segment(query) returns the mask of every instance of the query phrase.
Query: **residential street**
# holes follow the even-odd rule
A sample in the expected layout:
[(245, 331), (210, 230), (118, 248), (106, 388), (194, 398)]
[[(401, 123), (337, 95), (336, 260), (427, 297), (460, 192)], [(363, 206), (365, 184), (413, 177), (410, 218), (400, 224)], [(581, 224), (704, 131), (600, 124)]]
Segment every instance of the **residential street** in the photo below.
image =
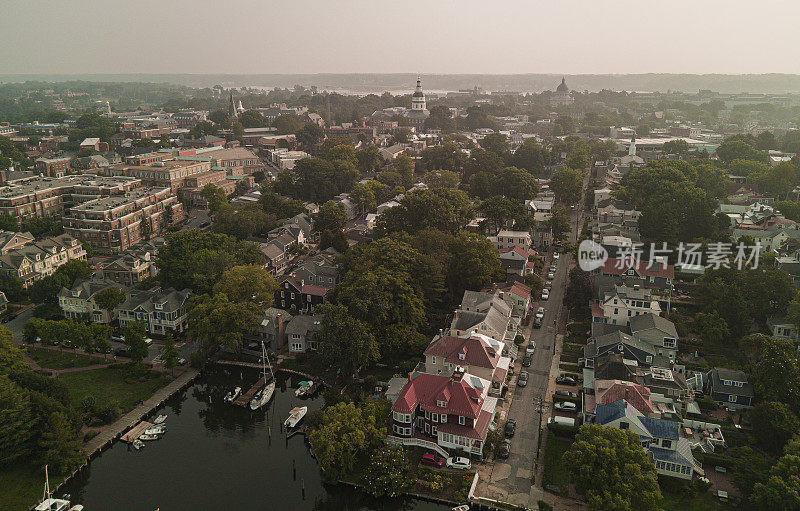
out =
[[(496, 461), (481, 471), (481, 478), (487, 477), (488, 481), (481, 481), (479, 495), (489, 498), (529, 507), (542, 498), (543, 492), (540, 480), (537, 487), (532, 481), (534, 464), (537, 457), (540, 432), (546, 427), (546, 420), (552, 407), (552, 391), (555, 386), (555, 378), (558, 374), (558, 366), (553, 357), (556, 344), (556, 325), (562, 306), (572, 254), (562, 254), (559, 258), (549, 300), (541, 301), (534, 305), (534, 309), (543, 306), (545, 311), (541, 329), (533, 328), (533, 320), (524, 332), (526, 339), (533, 339), (536, 347), (530, 368), (522, 368), (522, 358), (527, 344), (521, 348), (519, 357), (515, 364), (515, 375), (526, 370), (529, 374), (527, 387), (516, 387), (516, 376), (512, 381), (509, 393), (514, 392), (507, 418), (515, 419), (517, 423), (516, 433), (511, 440), (511, 451), (508, 459)], [(570, 241), (575, 241), (578, 235), (577, 226), (579, 210), (570, 213), (571, 227)], [(545, 264), (545, 276), (551, 263), (549, 254)]]

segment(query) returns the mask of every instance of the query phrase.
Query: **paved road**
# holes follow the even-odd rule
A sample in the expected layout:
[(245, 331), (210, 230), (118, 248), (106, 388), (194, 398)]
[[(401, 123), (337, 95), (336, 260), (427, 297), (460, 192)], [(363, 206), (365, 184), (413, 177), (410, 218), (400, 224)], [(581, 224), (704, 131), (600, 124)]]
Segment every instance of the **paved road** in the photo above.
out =
[[(547, 416), (547, 412), (553, 406), (551, 396), (546, 395), (550, 381), (556, 335), (555, 323), (558, 318), (567, 284), (567, 276), (570, 266), (571, 254), (562, 254), (558, 260), (549, 300), (540, 302), (534, 306), (546, 308), (541, 328), (533, 328), (533, 321), (525, 333), (526, 339), (533, 339), (535, 346), (531, 367), (525, 368), (521, 367), (521, 356), (515, 364), (519, 371), (527, 371), (529, 375), (528, 385), (524, 387), (515, 387), (513, 399), (509, 411), (508, 417), (517, 421), (516, 435), (511, 439), (511, 451), (508, 459), (496, 462), (492, 468), (489, 483), (492, 489), (504, 493), (505, 501), (524, 505), (540, 498), (541, 489), (532, 485), (533, 466), (538, 454), (537, 450), (541, 431), (544, 426), (542, 416)], [(571, 225), (571, 240), (577, 240), (577, 225), (579, 212), (575, 211), (570, 213)], [(549, 258), (546, 262), (544, 274), (546, 275), (551, 263)]]

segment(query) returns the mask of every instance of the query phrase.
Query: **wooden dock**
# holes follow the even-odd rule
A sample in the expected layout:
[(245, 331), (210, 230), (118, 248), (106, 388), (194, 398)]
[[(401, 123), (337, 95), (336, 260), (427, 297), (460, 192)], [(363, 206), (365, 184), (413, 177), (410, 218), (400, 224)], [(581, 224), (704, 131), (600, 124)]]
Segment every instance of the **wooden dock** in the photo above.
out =
[(244, 407), (248, 406), (249, 402), (255, 394), (257, 392), (266, 385), (268, 378), (267, 376), (262, 376), (249, 390), (239, 395), (233, 402), (235, 405)]
[(130, 443), (137, 439), (148, 429), (154, 426), (154, 424), (146, 421), (141, 421), (127, 432), (120, 437), (123, 442)]

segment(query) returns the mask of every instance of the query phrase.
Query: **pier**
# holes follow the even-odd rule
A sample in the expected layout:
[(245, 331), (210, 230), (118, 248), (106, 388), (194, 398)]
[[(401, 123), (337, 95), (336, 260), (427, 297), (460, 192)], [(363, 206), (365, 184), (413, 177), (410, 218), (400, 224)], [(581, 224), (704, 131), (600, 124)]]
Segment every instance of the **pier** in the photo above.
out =
[(255, 394), (257, 392), (267, 384), (268, 378), (267, 376), (262, 376), (250, 389), (243, 393), (238, 396), (233, 402), (235, 405), (244, 407), (248, 406), (249, 402)]

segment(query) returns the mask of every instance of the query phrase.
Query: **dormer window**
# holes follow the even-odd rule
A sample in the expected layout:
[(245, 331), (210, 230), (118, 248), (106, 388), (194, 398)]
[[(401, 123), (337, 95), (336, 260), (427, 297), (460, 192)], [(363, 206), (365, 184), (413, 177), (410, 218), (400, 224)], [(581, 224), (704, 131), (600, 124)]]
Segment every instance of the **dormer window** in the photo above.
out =
[(461, 425), (465, 425), (465, 417), (463, 416), (459, 416), (459, 424)]
[(459, 356), (459, 360), (465, 360), (465, 354), (463, 353), (459, 353), (458, 358)]
[(437, 406), (441, 408), (446, 408), (447, 406), (447, 401), (439, 400), (437, 400)]

